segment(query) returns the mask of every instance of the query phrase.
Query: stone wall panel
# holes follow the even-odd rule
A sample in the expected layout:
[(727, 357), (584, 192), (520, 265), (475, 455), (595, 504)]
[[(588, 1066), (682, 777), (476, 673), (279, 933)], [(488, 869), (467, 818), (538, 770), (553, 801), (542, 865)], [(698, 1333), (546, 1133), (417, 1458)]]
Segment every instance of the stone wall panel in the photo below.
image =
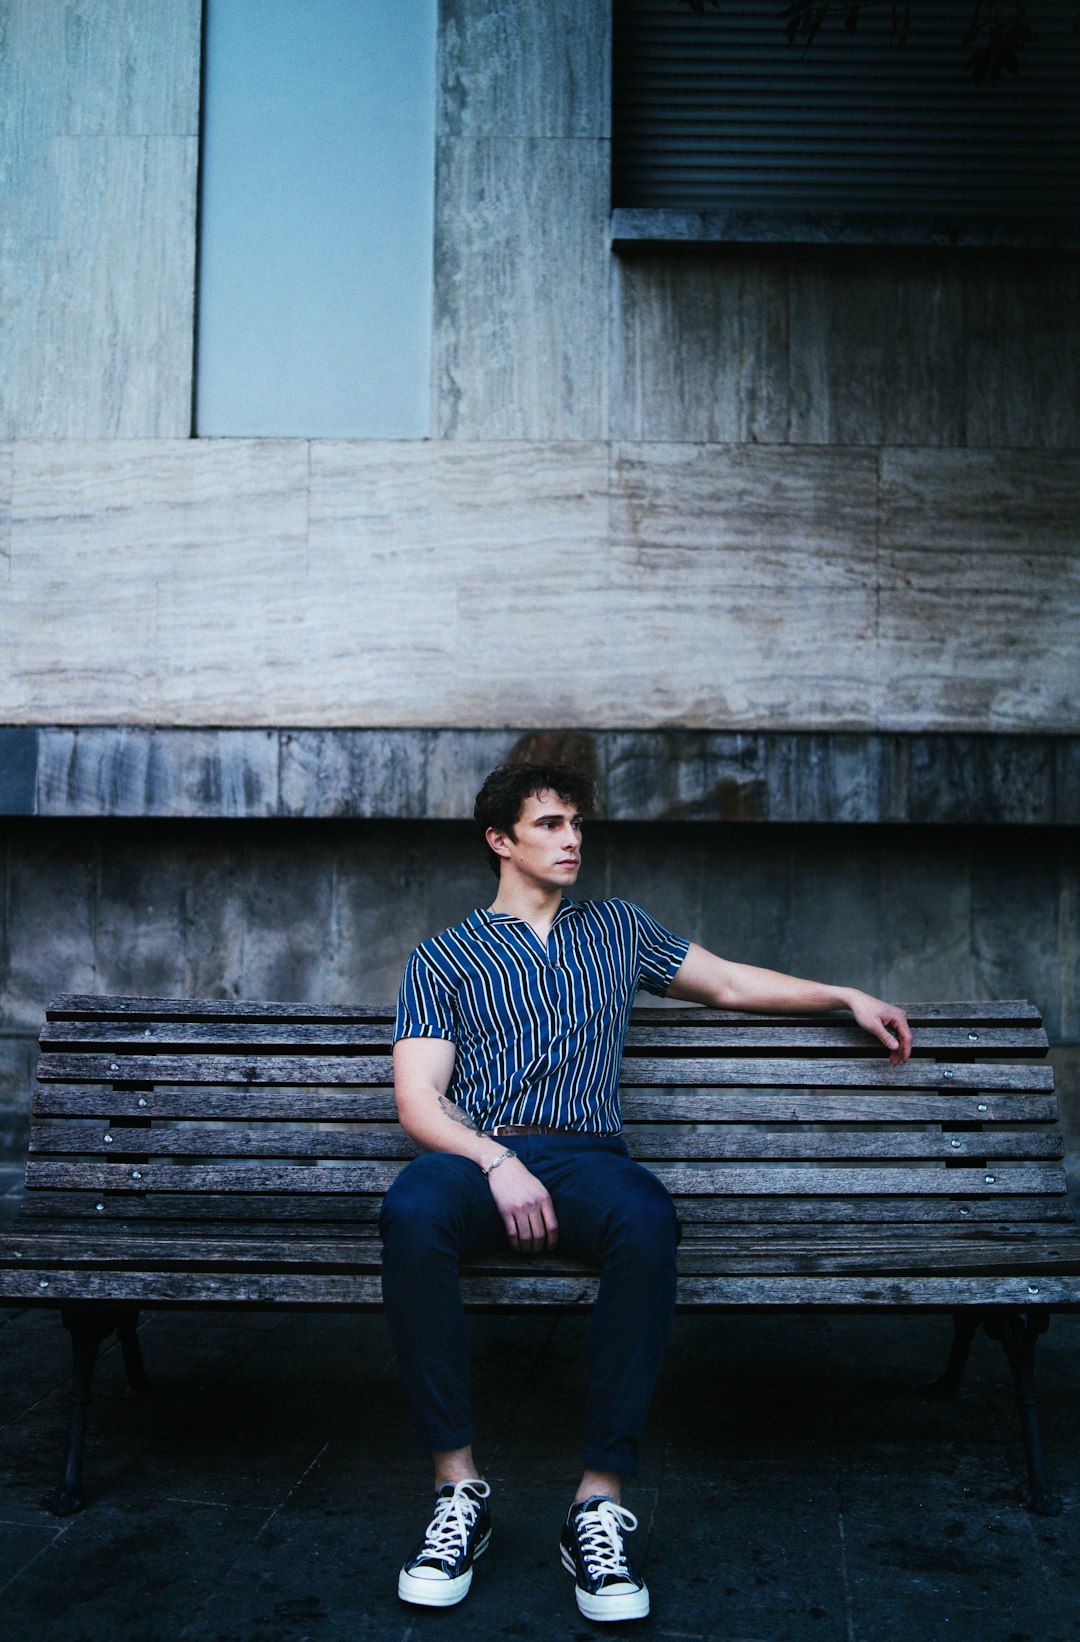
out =
[(954, 445), (964, 442), (964, 394), (963, 265), (940, 253), (808, 252), (792, 257), (789, 274), (790, 406), (789, 440), (799, 443), (857, 446), (887, 444)]
[(606, 339), (609, 304), (608, 195), (609, 145), (594, 139), (446, 138), (436, 145), (436, 175), (432, 425), (438, 437), (457, 440), (510, 439), (599, 439), (606, 431)]
[(763, 621), (769, 620), (764, 604), (773, 590), (812, 587), (842, 592), (875, 586), (877, 457), (871, 452), (762, 447), (742, 444), (696, 445), (637, 443), (612, 446), (611, 519), (614, 576), (620, 584), (647, 585), (658, 600), (691, 592), (714, 595), (721, 589), (755, 587), (763, 596)]
[(979, 258), (979, 277), (967, 282), (963, 324), (965, 343), (965, 443), (972, 446), (1066, 450), (1080, 446), (1080, 262), (1075, 254)]
[(548, 0), (547, 4), (522, 6), (515, 0), (442, 0), (440, 11), (438, 137), (445, 138), (500, 136), (607, 139), (609, 129), (610, 73), (610, 0)]
[(183, 0), (154, 12), (154, 27), (141, 0), (15, 0), (5, 10), (4, 183), (0, 189), (0, 267), (5, 295), (6, 360), (0, 383), (0, 437), (183, 437), (190, 433), (201, 8), (197, 0)]
[(645, 249), (613, 259), (612, 370), (610, 432), (617, 440), (734, 441), (757, 444), (787, 442), (789, 422), (788, 260), (782, 255), (727, 248), (722, 253)]
[(439, 724), (450, 716), (460, 726), (559, 722), (561, 701), (572, 711), (570, 690), (561, 682), (581, 630), (594, 622), (606, 572), (607, 476), (605, 447), (576, 444), (533, 446), (489, 441), (481, 444), (326, 445), (313, 447), (306, 627), (318, 670), (311, 670), (309, 722)]
[(118, 718), (134, 723), (215, 722), (249, 723), (268, 716), (257, 707), (272, 679), (302, 677), (305, 657), (298, 639), (297, 590), (304, 584), (307, 548), (307, 446), (301, 442), (256, 441), (24, 442), (16, 447), (10, 591), (0, 615), (12, 701), (6, 716), (58, 722)]

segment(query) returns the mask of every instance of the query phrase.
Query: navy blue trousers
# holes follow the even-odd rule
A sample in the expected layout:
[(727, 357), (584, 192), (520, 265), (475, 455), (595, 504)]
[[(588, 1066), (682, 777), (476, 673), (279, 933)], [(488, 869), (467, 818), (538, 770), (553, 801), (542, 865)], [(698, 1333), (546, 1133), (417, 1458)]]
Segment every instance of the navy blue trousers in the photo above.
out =
[[(638, 1469), (638, 1443), (668, 1337), (674, 1309), (678, 1224), (671, 1198), (655, 1176), (629, 1158), (622, 1137), (585, 1135), (501, 1136), (552, 1196), (559, 1227), (558, 1249), (601, 1270), (592, 1323), (583, 1463), (585, 1467), (633, 1476)], [(466, 1447), (473, 1438), (466, 1321), (459, 1283), (459, 1264), (508, 1247), (505, 1229), (484, 1175), (472, 1160), (433, 1151), (414, 1160), (400, 1174), (384, 1200), (380, 1216), (385, 1310), (420, 1445), (434, 1452)], [(521, 1255), (522, 1270), (527, 1272), (529, 1255)]]

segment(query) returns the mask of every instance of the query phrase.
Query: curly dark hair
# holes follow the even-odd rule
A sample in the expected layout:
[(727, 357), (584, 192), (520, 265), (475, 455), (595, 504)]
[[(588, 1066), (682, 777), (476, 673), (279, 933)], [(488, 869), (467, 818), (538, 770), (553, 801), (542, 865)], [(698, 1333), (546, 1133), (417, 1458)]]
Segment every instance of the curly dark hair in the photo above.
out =
[(520, 817), (525, 800), (531, 795), (546, 791), (553, 792), (562, 800), (576, 805), (583, 814), (593, 810), (596, 802), (596, 785), (591, 778), (569, 766), (552, 763), (522, 762), (500, 765), (489, 774), (477, 795), (474, 807), (474, 819), (486, 852), (488, 863), (497, 876), (500, 871), (500, 858), (486, 843), (485, 834), (490, 827), (514, 837), (514, 827)]

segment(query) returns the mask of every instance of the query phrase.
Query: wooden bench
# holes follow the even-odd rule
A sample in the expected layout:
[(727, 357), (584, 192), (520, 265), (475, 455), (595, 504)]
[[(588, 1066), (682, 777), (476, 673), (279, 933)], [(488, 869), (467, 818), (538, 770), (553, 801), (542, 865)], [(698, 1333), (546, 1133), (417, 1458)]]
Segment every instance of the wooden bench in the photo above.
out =
[[(685, 1229), (680, 1255), (680, 1308), (716, 1311), (940, 1311), (954, 1317), (953, 1349), (936, 1393), (955, 1396), (973, 1334), (981, 1324), (1004, 1345), (1015, 1378), (1033, 1509), (1056, 1513), (1040, 1450), (1033, 1387), (1034, 1347), (1052, 1312), (1080, 1309), (1080, 1232), (1068, 1204), (1051, 1068), (1028, 1063), (1048, 1046), (1036, 1009), (1022, 1002), (909, 1005), (916, 1045), (911, 1063), (898, 1067), (848, 1019), (741, 1016), (694, 1008), (636, 1011), (622, 1070), (628, 1144), (674, 1194)], [(70, 1437), (54, 1510), (78, 1509), (87, 1401), (99, 1343), (115, 1329), (133, 1387), (144, 1383), (135, 1330), (140, 1307), (376, 1308), (380, 1302), (377, 1215), (381, 1195), (414, 1148), (393, 1119), (390, 1009), (62, 996), (46, 1012), (22, 1209), (0, 1246), (0, 1298), (58, 1308), (72, 1338), (74, 1365)], [(589, 1308), (597, 1277), (567, 1258), (507, 1254), (470, 1266), (462, 1285), (473, 1308)]]

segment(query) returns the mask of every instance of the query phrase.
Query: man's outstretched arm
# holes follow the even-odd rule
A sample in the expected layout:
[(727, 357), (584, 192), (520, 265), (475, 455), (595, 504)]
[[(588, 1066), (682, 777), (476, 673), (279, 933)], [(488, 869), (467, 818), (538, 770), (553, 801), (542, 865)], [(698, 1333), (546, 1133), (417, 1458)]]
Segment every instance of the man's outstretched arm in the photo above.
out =
[(850, 1010), (859, 1026), (879, 1039), (890, 1051), (890, 1060), (894, 1065), (910, 1058), (912, 1035), (903, 1009), (850, 987), (839, 987), (802, 979), (790, 975), (726, 960), (693, 943), (668, 989), (668, 997), (724, 1009), (745, 1011), (812, 1012), (843, 1008)]

